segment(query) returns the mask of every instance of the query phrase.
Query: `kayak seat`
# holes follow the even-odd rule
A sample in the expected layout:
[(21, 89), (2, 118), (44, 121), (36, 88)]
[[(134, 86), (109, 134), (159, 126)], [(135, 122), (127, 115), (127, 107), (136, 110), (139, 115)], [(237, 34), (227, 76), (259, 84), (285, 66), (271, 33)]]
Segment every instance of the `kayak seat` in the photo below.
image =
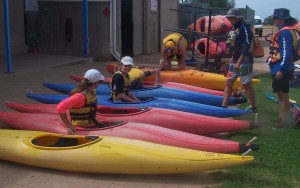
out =
[(98, 139), (100, 137), (96, 136), (86, 136), (85, 138), (93, 141)]
[(90, 143), (100, 138), (99, 136), (89, 136), (71, 137), (61, 137), (54, 135), (44, 135), (46, 136), (39, 137), (32, 140), (31, 143), (37, 146), (42, 147), (51, 147), (55, 148), (66, 147), (70, 147), (79, 146), (85, 144)]
[(32, 140), (32, 144), (33, 144), (37, 146), (50, 147), (67, 147), (74, 146), (78, 145), (77, 139), (75, 138), (59, 138), (54, 141), (54, 139), (53, 139), (46, 141), (38, 139)]
[(75, 138), (60, 138), (56, 141), (58, 142), (56, 142), (52, 145), (49, 147), (67, 147), (74, 146), (78, 145), (77, 139)]
[(113, 110), (113, 114), (128, 114), (128, 110), (127, 110), (115, 109), (117, 110)]

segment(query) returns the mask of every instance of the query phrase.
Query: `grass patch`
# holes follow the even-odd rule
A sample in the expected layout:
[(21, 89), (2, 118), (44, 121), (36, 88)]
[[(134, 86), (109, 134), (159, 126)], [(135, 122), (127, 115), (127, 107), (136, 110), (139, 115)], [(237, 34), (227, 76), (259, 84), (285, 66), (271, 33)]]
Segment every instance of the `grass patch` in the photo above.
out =
[[(263, 126), (260, 128), (254, 129), (242, 132), (230, 134), (228, 139), (242, 142), (246, 142), (255, 136), (259, 139), (254, 142), (260, 145), (260, 150), (251, 153), (255, 158), (254, 163), (234, 168), (224, 171), (220, 171), (213, 173), (217, 181), (223, 182), (219, 187), (281, 187), (299, 187), (300, 183), (299, 171), (300, 167), (300, 129), (295, 127), (284, 130), (273, 130), (272, 127), (278, 119), (279, 113), (279, 105), (274, 102), (269, 100), (265, 95), (265, 91), (272, 93), (271, 78), (269, 74), (265, 74), (258, 77), (262, 81), (255, 88), (257, 98), (258, 116), (258, 122)], [(290, 88), (290, 98), (300, 102), (300, 89), (299, 88)], [(246, 120), (253, 119), (252, 115), (237, 118), (240, 119), (244, 119)], [(240, 108), (245, 109), (248, 104), (243, 104)]]

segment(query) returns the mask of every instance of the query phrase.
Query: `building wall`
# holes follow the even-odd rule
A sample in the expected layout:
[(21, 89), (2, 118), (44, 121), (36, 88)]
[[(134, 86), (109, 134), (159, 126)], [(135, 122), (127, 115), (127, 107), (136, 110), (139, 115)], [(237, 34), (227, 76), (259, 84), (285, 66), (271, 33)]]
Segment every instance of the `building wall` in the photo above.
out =
[[(178, 12), (169, 9), (178, 9), (178, 1), (172, 0), (157, 0), (157, 2), (150, 0), (133, 0), (133, 12), (134, 42), (133, 40), (134, 46), (134, 55), (156, 53), (160, 51), (160, 45), (162, 38), (169, 34), (167, 33), (169, 32), (161, 31), (162, 28), (178, 28), (179, 23), (178, 16)], [(157, 8), (156, 6), (155, 2), (157, 4)]]
[[(41, 21), (41, 28), (39, 49), (40, 53), (53, 54), (77, 56), (84, 56), (83, 43), (83, 37), (82, 6), (82, 2), (46, 2), (42, 1), (39, 2)], [(110, 6), (109, 2), (89, 2), (88, 6), (89, 32), (89, 48), (90, 57), (94, 57), (95, 60), (111, 60), (110, 49), (110, 14), (109, 16)]]
[[(161, 0), (161, 28), (179, 28), (179, 15), (178, 11), (169, 10), (172, 9), (178, 10), (178, 1), (172, 0)], [(168, 31), (161, 31), (161, 40), (169, 34), (171, 33)]]
[(158, 31), (159, 33), (158, 27), (159, 27), (158, 23), (159, 23), (158, 19), (159, 17), (158, 12), (155, 12), (151, 11), (151, 6), (152, 0), (146, 0), (146, 3), (144, 9), (145, 13), (144, 22), (144, 54), (148, 54), (155, 53), (159, 51), (158, 46), (159, 39), (158, 36), (159, 36)]
[[(28, 21), (27, 24), (28, 29), (35, 27), (37, 31), (36, 47), (39, 53), (79, 56), (83, 56), (82, 23), (82, 1), (61, 1), (39, 0), (39, 12), (37, 14), (39, 18), (38, 23)], [(151, 10), (152, 0), (133, 0), (133, 27), (134, 37), (133, 41), (134, 51), (134, 55), (155, 53), (160, 51), (161, 38), (167, 34), (161, 31), (162, 27), (178, 28), (178, 12), (169, 10), (171, 8), (177, 9), (178, 5), (178, 1), (170, 0), (157, 0), (158, 5), (157, 12)], [(111, 60), (110, 47), (110, 20), (106, 13), (110, 11), (110, 1), (89, 1), (89, 22), (90, 56), (95, 58), (95, 60)], [(14, 54), (28, 52), (27, 45), (31, 46), (31, 40), (26, 42), (24, 18), (24, 6), (23, 1), (15, 0), (9, 0), (10, 24), (11, 45), (12, 53)], [(4, 22), (0, 21), (0, 55), (4, 56), (6, 52)], [(66, 32), (66, 21), (69, 17), (72, 22), (72, 27), (71, 32)], [(3, 0), (0, 0), (0, 19), (4, 20)], [(117, 38), (120, 38), (121, 34), (118, 31)], [(66, 35), (71, 35), (67, 41)], [(120, 5), (120, 0), (118, 3), (118, 10)], [(121, 44), (117, 44), (120, 48)]]
[[(157, 0), (157, 2), (151, 0), (133, 0), (133, 9), (134, 37), (134, 55), (156, 53), (160, 51), (160, 45), (162, 38), (169, 34), (168, 33), (160, 30), (163, 28), (178, 28), (179, 23), (178, 16), (178, 12), (169, 9), (178, 9), (178, 1), (170, 0)], [(157, 8), (155, 5), (157, 3)]]
[[(25, 39), (24, 18), (24, 9), (23, 1), (15, 0), (9, 0), (9, 7), (10, 27), (10, 31), (11, 49), (12, 55), (21, 53), (25, 53), (27, 51), (27, 47), (25, 43)], [(5, 57), (6, 53), (5, 33), (4, 16), (4, 1), (0, 0), (0, 51), (0, 55)]]
[(143, 9), (144, 5), (144, 0), (133, 0), (133, 13), (132, 11), (133, 17), (133, 53), (135, 56), (138, 55), (143, 54), (144, 43), (143, 36), (143, 27), (144, 27), (143, 23), (144, 13)]

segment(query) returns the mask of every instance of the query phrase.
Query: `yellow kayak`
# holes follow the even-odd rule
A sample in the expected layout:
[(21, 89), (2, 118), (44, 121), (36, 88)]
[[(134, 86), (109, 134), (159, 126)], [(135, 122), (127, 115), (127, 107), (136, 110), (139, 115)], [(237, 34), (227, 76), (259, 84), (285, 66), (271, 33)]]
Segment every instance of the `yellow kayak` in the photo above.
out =
[[(180, 83), (195, 86), (210, 89), (218, 90), (222, 90), (223, 91), (225, 87), (225, 83), (226, 79), (224, 75), (212, 73), (196, 70), (175, 70), (173, 71), (161, 71), (160, 78), (162, 82), (166, 81)], [(233, 86), (233, 90), (237, 90), (240, 88), (238, 87), (243, 88), (242, 84), (239, 78), (235, 81), (235, 82)], [(155, 75), (150, 76), (143, 80), (145, 81), (155, 81)], [(260, 80), (258, 79), (252, 79), (252, 84), (256, 84), (260, 82)]]
[[(213, 73), (206, 72), (197, 70), (191, 70), (185, 69), (187, 70), (177, 70), (165, 71), (161, 71), (160, 76), (160, 80), (163, 82), (173, 82), (185, 84), (209, 89), (218, 90), (224, 91), (226, 78), (225, 79), (224, 75)], [(242, 84), (239, 78), (235, 81), (235, 82), (233, 86), (233, 90), (238, 90), (239, 88), (243, 88)], [(113, 75), (114, 70), (117, 65), (115, 64), (108, 64), (107, 67), (108, 72), (112, 73)], [(143, 81), (148, 82), (154, 82), (155, 80), (155, 74), (144, 79)], [(252, 84), (257, 84), (261, 81), (258, 79), (252, 79)], [(136, 75), (140, 72), (136, 71)]]
[(150, 143), (148, 142), (116, 137), (99, 136), (62, 135), (43, 132), (0, 129), (0, 159), (23, 164), (40, 167), (70, 171), (96, 173), (136, 174), (173, 174), (212, 170), (226, 168), (249, 163), (255, 159), (251, 156), (244, 156), (205, 152), (169, 146)]

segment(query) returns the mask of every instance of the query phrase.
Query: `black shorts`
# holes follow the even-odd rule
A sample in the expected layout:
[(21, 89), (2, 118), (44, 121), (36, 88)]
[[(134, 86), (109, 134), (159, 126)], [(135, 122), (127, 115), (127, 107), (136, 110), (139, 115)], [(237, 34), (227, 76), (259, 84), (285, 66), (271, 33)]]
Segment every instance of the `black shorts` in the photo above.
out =
[(145, 77), (151, 76), (152, 74), (152, 72), (150, 71), (145, 71), (144, 73)]
[(281, 79), (277, 80), (275, 79), (276, 75), (277, 74), (272, 75), (272, 83), (273, 93), (277, 93), (278, 91), (282, 91), (284, 93), (288, 93), (289, 91), (289, 83), (293, 76), (294, 71), (288, 71), (283, 73), (283, 77)]
[[(142, 81), (140, 79), (136, 79), (132, 81), (131, 84), (130, 88), (133, 90), (143, 89), (144, 88), (142, 84)], [(150, 71), (146, 71), (145, 70), (144, 75), (145, 78), (152, 75), (152, 72)]]
[(130, 87), (130, 89), (134, 90), (143, 89), (144, 88), (141, 81), (138, 79), (136, 79), (132, 81)]

